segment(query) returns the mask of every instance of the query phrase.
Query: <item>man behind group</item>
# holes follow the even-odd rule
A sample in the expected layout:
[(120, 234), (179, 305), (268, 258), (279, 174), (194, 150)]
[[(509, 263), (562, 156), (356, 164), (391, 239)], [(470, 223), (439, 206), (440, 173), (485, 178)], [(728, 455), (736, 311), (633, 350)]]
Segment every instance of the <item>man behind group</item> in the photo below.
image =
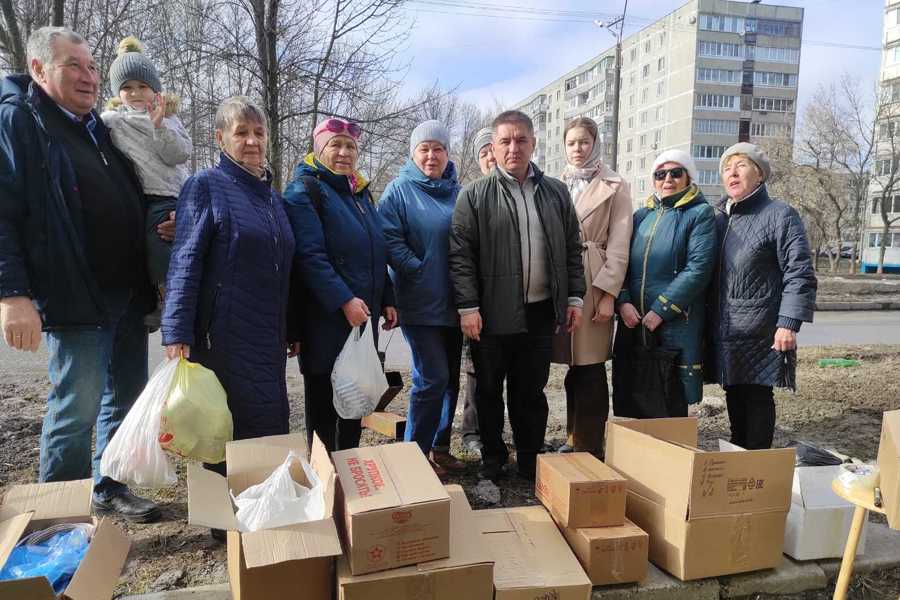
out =
[(100, 79), (88, 45), (79, 35), (62, 27), (45, 27), (33, 32), (26, 47), (30, 75), (12, 75), (0, 82), (0, 322), (7, 345), (18, 350), (38, 350), (42, 327), (46, 332), (51, 387), (41, 437), (39, 481), (79, 480), (91, 476), (91, 437), (96, 424), (96, 451), (93, 457), (94, 503), (97, 513), (117, 513), (134, 521), (149, 522), (160, 517), (156, 504), (132, 495), (124, 484), (99, 475), (99, 465), (103, 451), (147, 381), (147, 331), (142, 318), (154, 309), (155, 299), (144, 264), (142, 192), (131, 163), (113, 146), (107, 129), (94, 111)]
[(504, 411), (502, 392), (504, 379), (508, 379), (508, 410), (516, 449), (518, 474), (533, 479), (536, 456), (543, 446), (548, 410), (544, 388), (548, 379), (553, 335), (560, 326), (572, 331), (579, 326), (585, 288), (578, 220), (564, 183), (546, 176), (530, 162), (536, 144), (531, 118), (519, 111), (505, 111), (493, 121), (492, 149), (498, 167), (463, 189), (456, 204), (450, 242), (450, 270), (463, 332), (471, 341), (477, 381), (477, 414), (482, 444), (482, 476), (496, 481), (502, 474), (509, 455), (502, 438)]

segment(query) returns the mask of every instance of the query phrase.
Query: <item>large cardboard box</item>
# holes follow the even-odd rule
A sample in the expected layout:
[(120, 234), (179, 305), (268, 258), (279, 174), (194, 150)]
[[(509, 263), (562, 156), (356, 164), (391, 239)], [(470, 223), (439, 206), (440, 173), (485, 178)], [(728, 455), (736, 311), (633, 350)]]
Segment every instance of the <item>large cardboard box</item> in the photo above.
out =
[(561, 527), (562, 532), (593, 585), (608, 585), (642, 581), (646, 577), (648, 566), (649, 535), (626, 518), (624, 525), (609, 527), (585, 528), (573, 528)]
[(886, 411), (883, 416), (882, 428), (877, 460), (880, 471), (880, 486), (882, 493), (885, 513), (887, 517), (889, 526), (894, 529), (900, 529), (900, 410)]
[(649, 557), (651, 561), (680, 579), (689, 580), (775, 567), (781, 562), (786, 516), (790, 507), (795, 453), (793, 449), (706, 452), (698, 448), (697, 418), (681, 418), (610, 421), (607, 428), (605, 461), (629, 479), (627, 517), (650, 535)]
[[(194, 464), (188, 466), (188, 496), (189, 522), (195, 525), (226, 530), (229, 579), (233, 600), (280, 599), (329, 600), (333, 597), (334, 575), (334, 557), (341, 554), (341, 546), (333, 516), (335, 485), (334, 469), (320, 440), (315, 437), (309, 460), (310, 464), (325, 486), (325, 517), (320, 520), (253, 532), (240, 532), (229, 490), (236, 496), (249, 487), (263, 482), (286, 458), (290, 451), (306, 457), (306, 435), (289, 434), (226, 443), (227, 478)], [(295, 463), (290, 471), (293, 479), (300, 484), (310, 485), (301, 467)]]
[(480, 539), (480, 534), (476, 531), (471, 509), (462, 488), (457, 485), (447, 485), (446, 489), (450, 497), (450, 557), (433, 561), (362, 575), (352, 575), (346, 557), (338, 559), (338, 579), (339, 600), (493, 600), (493, 560)]
[[(836, 495), (832, 489), (832, 482), (841, 472), (840, 466), (820, 466), (816, 467), (796, 467), (794, 474), (791, 506), (787, 518), (783, 552), (798, 560), (807, 560), (842, 557), (847, 540), (855, 506)], [(857, 555), (864, 554), (867, 529), (865, 521), (857, 549)]]
[(333, 452), (332, 457), (337, 473), (340, 494), (338, 504), (342, 513), (341, 521), (351, 573), (358, 575), (449, 557), (450, 497), (417, 444), (406, 442)]
[[(108, 600), (112, 597), (130, 548), (130, 540), (109, 520), (91, 518), (92, 480), (71, 481), (14, 486), (9, 489), (0, 505), (0, 569), (6, 563), (13, 549), (23, 535), (61, 523), (91, 523), (95, 525), (93, 536), (83, 559), (64, 592), (64, 597), (70, 600)], [(0, 599), (57, 600), (48, 580), (42, 577), (0, 582)]]
[(473, 511), (482, 542), (492, 555), (494, 562), (494, 576), (495, 600), (529, 600), (533, 599), (574, 600), (587, 600), (591, 594), (591, 583), (580, 564), (545, 508), (541, 506), (524, 507)]
[(627, 490), (627, 480), (591, 454), (584, 452), (563, 454), (538, 454), (535, 481), (536, 496), (552, 514), (557, 523), (565, 527), (602, 527), (623, 525), (625, 518), (625, 506)]

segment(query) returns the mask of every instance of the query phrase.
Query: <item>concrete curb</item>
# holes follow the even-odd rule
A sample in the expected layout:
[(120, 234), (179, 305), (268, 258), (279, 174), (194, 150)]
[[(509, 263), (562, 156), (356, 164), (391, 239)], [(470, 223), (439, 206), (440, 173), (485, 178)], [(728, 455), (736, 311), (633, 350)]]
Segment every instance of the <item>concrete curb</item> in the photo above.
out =
[(883, 311), (900, 310), (900, 301), (861, 302), (852, 302), (826, 301), (824, 302), (817, 302), (815, 310), (820, 311)]

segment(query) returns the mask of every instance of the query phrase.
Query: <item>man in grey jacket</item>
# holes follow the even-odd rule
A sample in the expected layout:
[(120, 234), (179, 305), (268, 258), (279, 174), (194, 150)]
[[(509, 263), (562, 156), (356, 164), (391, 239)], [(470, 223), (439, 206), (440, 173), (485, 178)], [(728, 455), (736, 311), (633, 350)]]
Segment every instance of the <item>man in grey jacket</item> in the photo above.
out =
[(530, 162), (536, 143), (531, 118), (519, 111), (506, 111), (494, 119), (492, 145), (497, 164), (488, 175), (463, 188), (456, 203), (450, 242), (450, 270), (463, 332), (471, 341), (478, 389), (477, 410), (482, 442), (482, 476), (496, 481), (502, 474), (509, 455), (502, 437), (504, 410), (502, 393), (504, 379), (508, 379), (508, 410), (516, 448), (518, 473), (525, 478), (534, 478), (536, 455), (543, 445), (548, 409), (544, 388), (548, 379), (553, 335), (560, 326), (572, 331), (579, 326), (585, 288), (578, 221), (565, 184), (545, 175)]

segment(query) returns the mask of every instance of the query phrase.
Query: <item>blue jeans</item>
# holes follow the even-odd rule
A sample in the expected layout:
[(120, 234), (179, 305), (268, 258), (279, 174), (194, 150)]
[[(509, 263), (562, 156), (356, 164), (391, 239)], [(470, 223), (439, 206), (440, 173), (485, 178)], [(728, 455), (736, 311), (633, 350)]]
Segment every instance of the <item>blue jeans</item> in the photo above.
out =
[(402, 331), (412, 351), (413, 364), (412, 381), (413, 385), (410, 397), (404, 440), (417, 442), (425, 455), (433, 448), (448, 451), (459, 390), (462, 335), (460, 327), (402, 325)]
[[(76, 480), (90, 477), (93, 469), (94, 495), (102, 501), (125, 491), (124, 484), (100, 475), (100, 461), (105, 448), (147, 382), (148, 376), (148, 333), (142, 315), (130, 303), (131, 293), (107, 294), (108, 325), (92, 330), (65, 330), (46, 332), (45, 339), (49, 353), (49, 377), (51, 385), (41, 437), (39, 478), (41, 482)], [(96, 451), (91, 459), (92, 430), (96, 424)]]

